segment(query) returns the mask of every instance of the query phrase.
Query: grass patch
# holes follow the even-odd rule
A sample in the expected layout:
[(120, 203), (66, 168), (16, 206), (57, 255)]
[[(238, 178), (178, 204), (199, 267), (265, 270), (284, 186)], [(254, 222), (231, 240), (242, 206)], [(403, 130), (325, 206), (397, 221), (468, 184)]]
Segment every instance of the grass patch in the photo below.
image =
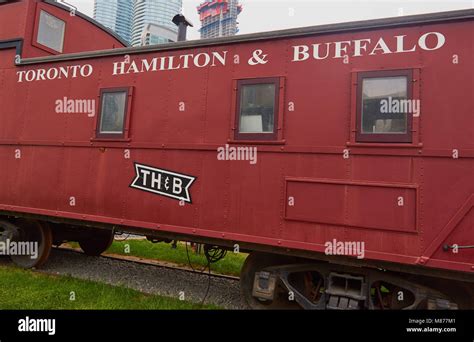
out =
[[(219, 309), (215, 306), (209, 305), (203, 306), (173, 298), (154, 295), (148, 295), (135, 290), (119, 286), (113, 286), (92, 281), (76, 279), (68, 276), (60, 276), (43, 274), (10, 266), (0, 266), (0, 309), (7, 310), (62, 310), (66, 309), (83, 310), (88, 309), (95, 310), (140, 309), (149, 310), (153, 309), (168, 310), (211, 309)], [(70, 300), (72, 290), (75, 294), (75, 301)]]
[[(171, 248), (171, 244), (161, 243), (152, 243), (146, 240), (132, 240), (114, 241), (112, 245), (106, 253), (118, 254), (127, 256), (128, 255), (144, 258), (172, 262), (184, 266), (188, 266), (188, 260), (186, 252), (186, 248), (184, 243), (178, 243), (176, 250)], [(229, 275), (239, 276), (243, 264), (248, 254), (240, 253), (234, 253), (229, 250), (225, 258), (211, 265), (211, 270), (218, 273)], [(207, 264), (204, 254), (197, 254), (188, 246), (189, 257), (194, 268), (203, 269)], [(78, 243), (69, 243), (70, 246), (79, 247)], [(126, 252), (128, 244), (129, 249), (129, 253)]]

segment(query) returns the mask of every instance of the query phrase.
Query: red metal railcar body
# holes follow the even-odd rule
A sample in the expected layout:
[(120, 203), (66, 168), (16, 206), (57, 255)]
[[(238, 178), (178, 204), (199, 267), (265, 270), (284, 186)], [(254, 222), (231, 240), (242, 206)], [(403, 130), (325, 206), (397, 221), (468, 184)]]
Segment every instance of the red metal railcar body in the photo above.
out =
[[(464, 248), (474, 244), (474, 221), (473, 10), (330, 25), (219, 39), (175, 43), (159, 46), (103, 50), (121, 45), (119, 41), (80, 17), (75, 17), (48, 1), (23, 1), (0, 6), (0, 42), (20, 38), (23, 42), (20, 62), (14, 63), (17, 52), (6, 42), (0, 52), (0, 212), (11, 217), (31, 216), (52, 223), (64, 220), (72, 224), (119, 228), (160, 236), (174, 236), (228, 246), (236, 243), (251, 249), (321, 258), (327, 255), (328, 242), (364, 242), (364, 259), (350, 258), (352, 263), (414, 267), (410, 273), (425, 272), (432, 275), (456, 274), (472, 281), (474, 266), (474, 249)], [(37, 48), (38, 17), (42, 9), (66, 22), (63, 53)], [(388, 106), (405, 97), (419, 107), (411, 113), (383, 118), (371, 109), (385, 93), (390, 95)], [(85, 99), (96, 101), (90, 115), (58, 113), (58, 100)], [(105, 113), (111, 105), (122, 114), (118, 131)], [(249, 160), (234, 160), (243, 152), (250, 156), (257, 154)], [(25, 18), (14, 25), (13, 14)]]

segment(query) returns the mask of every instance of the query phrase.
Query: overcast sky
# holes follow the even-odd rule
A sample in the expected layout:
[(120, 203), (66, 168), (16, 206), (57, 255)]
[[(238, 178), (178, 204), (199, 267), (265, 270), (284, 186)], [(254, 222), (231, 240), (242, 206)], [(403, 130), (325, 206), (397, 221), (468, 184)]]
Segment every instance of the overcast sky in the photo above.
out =
[[(239, 18), (241, 34), (276, 30), (281, 29), (340, 22), (406, 15), (462, 9), (474, 8), (474, 0), (240, 0), (244, 8)], [(200, 24), (196, 8), (203, 0), (183, 0), (183, 14), (194, 23), (194, 28), (190, 28), (187, 39), (199, 39), (199, 30)], [(94, 0), (65, 0), (69, 3), (77, 7), (79, 11), (92, 17)]]

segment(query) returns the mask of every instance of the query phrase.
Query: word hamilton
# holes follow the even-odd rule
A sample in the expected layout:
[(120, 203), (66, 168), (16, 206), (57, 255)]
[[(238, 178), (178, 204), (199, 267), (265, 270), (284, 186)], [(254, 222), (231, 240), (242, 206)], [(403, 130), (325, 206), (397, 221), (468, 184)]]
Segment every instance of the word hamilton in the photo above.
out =
[(150, 59), (142, 59), (138, 61), (133, 60), (128, 63), (126, 61), (116, 62), (113, 63), (113, 75), (119, 75), (133, 73), (138, 73), (159, 71), (172, 70), (195, 68), (214, 67), (219, 65), (224, 66), (226, 65), (227, 51), (222, 52), (200, 53), (195, 55), (193, 54), (187, 54), (176, 56), (167, 56), (157, 57)]

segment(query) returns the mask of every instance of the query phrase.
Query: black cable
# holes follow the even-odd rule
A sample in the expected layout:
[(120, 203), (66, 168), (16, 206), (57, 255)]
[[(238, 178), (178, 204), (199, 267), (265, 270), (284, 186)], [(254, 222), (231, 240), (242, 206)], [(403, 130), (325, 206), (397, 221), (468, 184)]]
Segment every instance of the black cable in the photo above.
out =
[(211, 284), (211, 264), (217, 262), (225, 257), (227, 253), (227, 251), (220, 248), (216, 246), (205, 245), (204, 249), (204, 253), (208, 263), (207, 266), (209, 271), (208, 276), (208, 284), (206, 292), (201, 304), (202, 307), (204, 303), (208, 296)]
[(204, 253), (209, 263), (213, 263), (217, 262), (225, 257), (227, 253), (227, 251), (219, 247), (215, 246), (205, 245), (204, 249)]
[(206, 300), (209, 293), (210, 288), (211, 284), (211, 264), (208, 259), (208, 262), (208, 279), (208, 283), (205, 295), (202, 300), (201, 304), (201, 308), (204, 305), (205, 301)]
[(202, 307), (204, 304), (205, 300), (206, 300), (210, 289), (211, 281), (211, 269), (209, 260), (206, 254), (206, 258), (208, 262), (206, 266), (200, 271), (196, 271), (193, 266), (190, 259), (189, 254), (188, 246), (188, 242), (185, 242), (187, 258), (188, 259), (188, 263), (190, 267), (194, 272), (198, 272), (202, 274), (206, 269), (207, 268), (209, 269), (208, 278), (208, 284), (207, 289), (205, 295), (202, 300), (200, 306)]
[(227, 251), (220, 248), (216, 246), (205, 245), (204, 250), (204, 254), (207, 260), (207, 264), (202, 270), (198, 271), (195, 270), (190, 260), (188, 246), (188, 242), (185, 242), (186, 250), (187, 257), (189, 266), (195, 272), (204, 273), (205, 270), (208, 269), (208, 283), (207, 287), (206, 292), (201, 302), (201, 307), (203, 306), (208, 296), (211, 284), (211, 274), (212, 276), (211, 268), (211, 264), (217, 262), (225, 257), (227, 253)]
[(207, 265), (201, 270), (196, 270), (193, 266), (190, 259), (189, 255), (188, 246), (188, 242), (185, 242), (187, 258), (188, 259), (188, 263), (190, 267), (193, 271), (193, 272), (197, 272), (202, 274), (208, 267), (208, 265)]

